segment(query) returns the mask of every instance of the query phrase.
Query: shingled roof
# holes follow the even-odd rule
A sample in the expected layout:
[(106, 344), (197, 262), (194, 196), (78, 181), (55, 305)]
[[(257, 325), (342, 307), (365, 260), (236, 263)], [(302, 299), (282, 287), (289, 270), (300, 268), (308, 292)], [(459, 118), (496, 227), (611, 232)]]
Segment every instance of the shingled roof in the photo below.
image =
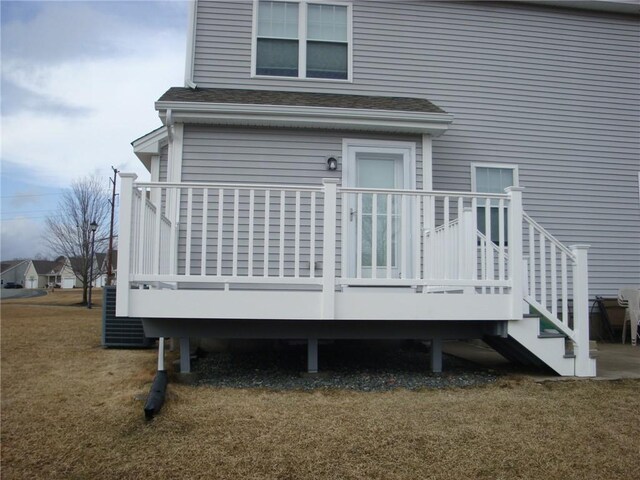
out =
[(340, 94), (278, 91), (235, 89), (201, 88), (194, 89), (178, 87), (172, 87), (159, 98), (158, 102), (228, 103), (233, 104), (251, 104), (258, 105), (291, 106), (360, 109), (383, 110), (430, 113), (447, 113), (427, 100), (422, 98), (372, 96)]

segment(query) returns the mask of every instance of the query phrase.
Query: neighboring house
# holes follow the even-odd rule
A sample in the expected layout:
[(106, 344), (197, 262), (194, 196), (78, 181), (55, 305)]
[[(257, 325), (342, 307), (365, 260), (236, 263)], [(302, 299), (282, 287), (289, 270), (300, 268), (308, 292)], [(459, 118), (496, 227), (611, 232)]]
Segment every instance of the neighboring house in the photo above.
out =
[(62, 288), (73, 288), (75, 284), (75, 277), (71, 269), (65, 256), (59, 256), (55, 261), (43, 260), (30, 260), (25, 273), (25, 288), (43, 288), (51, 286), (56, 286)]
[(10, 282), (21, 285), (28, 288), (25, 279), (25, 274), (29, 264), (29, 260), (17, 260), (13, 261), (2, 262), (0, 265), (0, 282), (1, 284), (0, 289), (5, 284)]
[[(107, 284), (108, 262), (108, 255), (105, 251), (105, 253), (96, 253), (96, 262), (93, 268), (98, 268), (101, 273), (94, 281), (94, 287), (103, 287)], [(114, 250), (112, 254), (112, 268), (113, 280), (112, 284), (115, 285), (117, 276), (117, 250)]]
[[(151, 173), (151, 182), (135, 182), (135, 175), (123, 174), (119, 226), (120, 264), (116, 315), (142, 317), (147, 335), (181, 337), (181, 370), (189, 371), (189, 338), (307, 338), (310, 371), (317, 370), (317, 340), (337, 338), (430, 338), (432, 369), (439, 371), (443, 338), (483, 338), (508, 357), (547, 365), (562, 375), (593, 376), (596, 362), (589, 355), (588, 300), (595, 295), (614, 296), (621, 287), (637, 285), (640, 277), (639, 126), (640, 17), (637, 3), (625, 1), (436, 2), (426, 1), (198, 1), (192, 4), (184, 87), (170, 88), (155, 104), (164, 126), (132, 142), (134, 151)], [(546, 318), (555, 329), (539, 332), (539, 319), (525, 315), (530, 312)]]

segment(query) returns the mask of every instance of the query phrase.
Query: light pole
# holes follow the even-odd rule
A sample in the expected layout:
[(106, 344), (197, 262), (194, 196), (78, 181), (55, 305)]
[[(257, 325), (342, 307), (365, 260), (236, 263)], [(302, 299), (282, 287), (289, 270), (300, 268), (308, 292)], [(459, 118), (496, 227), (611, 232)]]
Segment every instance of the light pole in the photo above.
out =
[(90, 309), (92, 308), (92, 292), (93, 270), (94, 249), (95, 241), (95, 233), (98, 227), (97, 221), (92, 221), (90, 227), (92, 232), (91, 249), (90, 264), (89, 285), (88, 300), (88, 304), (87, 308)]

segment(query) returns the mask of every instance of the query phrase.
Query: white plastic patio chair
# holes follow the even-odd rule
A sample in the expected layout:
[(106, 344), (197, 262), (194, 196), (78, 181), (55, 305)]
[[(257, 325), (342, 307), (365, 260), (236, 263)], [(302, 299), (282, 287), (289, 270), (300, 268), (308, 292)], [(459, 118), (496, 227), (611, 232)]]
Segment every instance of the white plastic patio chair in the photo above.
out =
[(623, 322), (622, 341), (623, 345), (625, 341), (627, 323), (629, 323), (631, 343), (634, 347), (637, 343), (638, 325), (640, 321), (640, 289), (620, 289), (618, 296), (618, 304), (626, 309)]

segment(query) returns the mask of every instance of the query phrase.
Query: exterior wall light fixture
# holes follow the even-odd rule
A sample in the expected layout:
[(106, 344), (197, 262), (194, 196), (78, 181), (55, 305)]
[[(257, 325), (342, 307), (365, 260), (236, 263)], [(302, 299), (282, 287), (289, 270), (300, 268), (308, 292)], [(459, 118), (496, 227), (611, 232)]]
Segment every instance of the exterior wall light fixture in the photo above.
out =
[(333, 171), (337, 170), (338, 162), (336, 158), (332, 156), (329, 156), (327, 160), (327, 166), (328, 170)]

